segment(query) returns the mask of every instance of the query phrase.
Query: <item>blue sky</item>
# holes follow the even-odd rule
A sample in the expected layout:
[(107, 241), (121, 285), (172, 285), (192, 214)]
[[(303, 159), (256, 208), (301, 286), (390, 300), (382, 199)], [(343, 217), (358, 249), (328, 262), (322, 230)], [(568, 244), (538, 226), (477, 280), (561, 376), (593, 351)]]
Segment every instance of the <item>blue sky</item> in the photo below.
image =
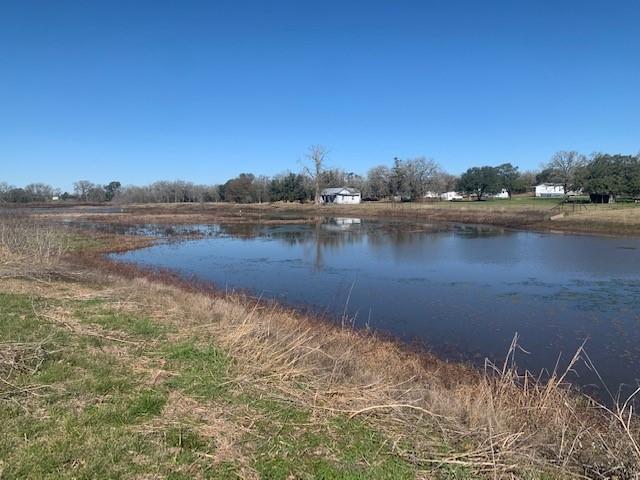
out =
[(393, 157), (431, 156), (455, 174), (473, 165), (512, 162), (524, 169), (535, 168), (559, 149), (637, 153), (640, 143), (640, 1), (616, 1), (342, 1), (64, 1), (0, 0), (0, 179), (18, 185), (41, 180), (67, 189), (78, 178), (103, 183), (116, 179), (126, 184), (178, 178), (206, 183), (220, 182), (243, 171), (272, 175), (287, 169), (297, 171), (307, 146), (318, 142), (331, 148), (330, 165), (362, 173), (375, 164), (390, 163)]

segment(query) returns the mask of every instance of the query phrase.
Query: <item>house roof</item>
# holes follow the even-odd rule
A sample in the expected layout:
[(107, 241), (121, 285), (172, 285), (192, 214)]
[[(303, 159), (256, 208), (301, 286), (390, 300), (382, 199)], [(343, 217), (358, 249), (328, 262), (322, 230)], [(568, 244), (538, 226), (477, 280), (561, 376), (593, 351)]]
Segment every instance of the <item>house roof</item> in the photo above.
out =
[(334, 187), (330, 188), (326, 188), (322, 190), (322, 195), (358, 195), (361, 193), (357, 189), (348, 187)]
[(565, 186), (561, 183), (550, 183), (546, 182), (538, 185), (535, 187), (551, 186), (556, 187), (561, 186)]

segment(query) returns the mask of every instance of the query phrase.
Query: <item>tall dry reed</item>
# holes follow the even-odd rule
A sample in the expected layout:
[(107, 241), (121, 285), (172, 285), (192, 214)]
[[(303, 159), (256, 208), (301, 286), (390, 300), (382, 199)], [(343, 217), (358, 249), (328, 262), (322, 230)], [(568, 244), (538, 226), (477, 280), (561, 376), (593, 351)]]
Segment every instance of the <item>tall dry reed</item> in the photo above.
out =
[(17, 274), (50, 269), (59, 264), (62, 257), (69, 247), (69, 235), (61, 228), (48, 223), (39, 221), (26, 214), (14, 213), (2, 213), (0, 217), (0, 270), (5, 274)]

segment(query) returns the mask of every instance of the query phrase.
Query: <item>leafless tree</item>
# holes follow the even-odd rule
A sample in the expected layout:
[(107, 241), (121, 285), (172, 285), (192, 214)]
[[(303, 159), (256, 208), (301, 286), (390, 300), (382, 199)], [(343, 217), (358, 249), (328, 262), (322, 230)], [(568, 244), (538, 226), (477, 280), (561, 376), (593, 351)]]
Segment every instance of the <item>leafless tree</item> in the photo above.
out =
[(314, 200), (316, 205), (320, 205), (320, 200), (322, 184), (322, 175), (328, 155), (328, 149), (324, 146), (317, 144), (309, 147), (306, 157), (310, 161), (311, 165), (305, 167), (305, 172), (313, 182), (315, 191)]
[(0, 202), (3, 202), (7, 200), (7, 195), (9, 191), (16, 187), (14, 187), (5, 182), (0, 182)]
[(94, 185), (86, 192), (86, 200), (93, 202), (106, 202), (106, 192), (102, 185)]
[(431, 183), (431, 190), (436, 193), (443, 193), (455, 190), (458, 182), (458, 177), (454, 175), (447, 173), (443, 171), (439, 171), (434, 174)]
[(24, 187), (24, 190), (31, 196), (33, 201), (43, 201), (50, 200), (53, 195), (55, 191), (53, 187), (47, 184), (41, 183), (33, 183)]
[(547, 163), (546, 167), (552, 174), (552, 178), (556, 179), (558, 183), (562, 184), (564, 188), (564, 193), (567, 194), (572, 188), (574, 183), (576, 171), (581, 167), (585, 165), (587, 161), (586, 157), (575, 151), (559, 151), (552, 156), (551, 160)]
[(391, 173), (389, 168), (383, 165), (379, 165), (370, 169), (367, 174), (366, 185), (366, 192), (363, 192), (363, 196), (369, 198), (379, 200), (388, 197), (390, 194), (390, 183)]
[(124, 186), (119, 189), (114, 200), (119, 203), (163, 203), (198, 202), (202, 203), (216, 201), (220, 200), (218, 185), (197, 185), (190, 182), (176, 180), (178, 181), (160, 181), (144, 186)]
[(434, 160), (424, 157), (416, 157), (418, 158), (403, 160), (396, 158), (390, 172), (390, 186), (391, 194), (405, 199), (414, 201), (422, 199), (427, 191), (436, 189), (436, 181), (438, 173), (441, 171), (439, 166)]
[(269, 189), (270, 185), (270, 178), (264, 175), (258, 175), (254, 180), (253, 184), (254, 194), (255, 200), (259, 203), (268, 202), (270, 199)]
[(416, 158), (407, 160), (403, 162), (403, 167), (405, 171), (405, 177), (408, 183), (410, 193), (413, 200), (419, 200), (423, 198), (427, 191), (435, 189), (434, 181), (437, 174), (440, 170), (439, 165), (432, 159), (424, 157), (418, 157)]
[(87, 180), (80, 180), (73, 183), (73, 187), (76, 194), (80, 199), (85, 201), (87, 200), (87, 196), (90, 190), (96, 186), (93, 183)]

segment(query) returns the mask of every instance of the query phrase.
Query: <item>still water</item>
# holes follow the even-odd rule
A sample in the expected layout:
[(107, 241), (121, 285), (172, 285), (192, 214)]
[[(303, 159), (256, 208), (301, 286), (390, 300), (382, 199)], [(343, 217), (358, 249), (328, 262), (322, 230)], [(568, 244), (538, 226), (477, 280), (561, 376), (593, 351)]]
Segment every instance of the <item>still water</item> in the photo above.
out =
[[(498, 362), (503, 358), (516, 331), (525, 350), (517, 355), (518, 365), (536, 372), (554, 367), (559, 357), (564, 366), (586, 338), (586, 350), (608, 385), (615, 390), (620, 384), (636, 386), (640, 378), (640, 239), (549, 234), (464, 225), (438, 225), (410, 222), (370, 221), (340, 218), (313, 224), (279, 225), (201, 225), (194, 228), (205, 236), (195, 240), (168, 243), (112, 256), (121, 261), (176, 270), (184, 275), (212, 281), (220, 288), (250, 290), (256, 295), (307, 308), (341, 321), (346, 316), (357, 326), (383, 331), (407, 341), (418, 341), (445, 358), (469, 360), (481, 365), (485, 357)], [(599, 384), (597, 376), (582, 364), (571, 378), (581, 385)]]

